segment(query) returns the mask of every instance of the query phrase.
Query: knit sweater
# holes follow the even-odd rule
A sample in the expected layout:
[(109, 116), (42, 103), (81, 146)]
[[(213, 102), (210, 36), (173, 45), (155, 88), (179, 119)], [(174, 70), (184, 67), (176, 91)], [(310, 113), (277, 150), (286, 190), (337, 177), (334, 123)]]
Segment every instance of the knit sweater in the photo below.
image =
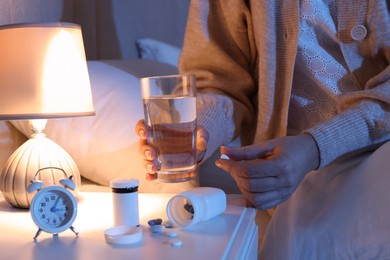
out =
[[(270, 0), (266, 1), (250, 0), (192, 0), (189, 15), (183, 49), (178, 67), (182, 73), (196, 73), (199, 98), (198, 123), (206, 128), (210, 135), (207, 156), (221, 145), (240, 135), (243, 144), (256, 143), (273, 138), (287, 135), (289, 106), (297, 48), (299, 25), (299, 0)], [(386, 0), (367, 1), (359, 0), (338, 1), (338, 14), (337, 35), (347, 67), (359, 84), (359, 89), (341, 94), (337, 114), (330, 119), (304, 131), (312, 135), (317, 143), (320, 154), (320, 167), (326, 166), (338, 157), (351, 153), (370, 149), (390, 139), (390, 27), (389, 6)], [(366, 29), (366, 35), (356, 35), (356, 27)]]

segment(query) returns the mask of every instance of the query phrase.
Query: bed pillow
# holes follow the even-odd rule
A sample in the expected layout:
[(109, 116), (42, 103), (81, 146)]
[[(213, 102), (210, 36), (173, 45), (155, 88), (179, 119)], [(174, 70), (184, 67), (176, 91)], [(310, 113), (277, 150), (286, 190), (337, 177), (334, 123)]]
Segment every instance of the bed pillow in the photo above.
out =
[[(164, 192), (175, 193), (190, 189), (197, 185), (197, 181), (174, 184), (166, 184), (155, 181), (146, 181), (141, 158), (138, 151), (138, 138), (135, 134), (135, 123), (143, 117), (143, 112), (140, 88), (139, 77), (173, 74), (177, 74), (177, 69), (171, 65), (145, 60), (109, 60), (107, 61), (89, 61), (88, 66), (96, 115), (88, 117), (54, 119), (48, 120), (45, 133), (48, 137), (63, 147), (73, 158), (78, 166), (82, 176), (97, 183), (108, 186), (111, 179), (118, 178), (136, 178), (140, 180), (139, 192)], [(30, 132), (27, 123), (18, 121), (13, 123), (28, 136)]]
[(144, 38), (136, 40), (136, 44), (139, 52), (139, 57), (142, 59), (153, 60), (165, 63), (167, 63), (176, 67), (178, 66), (178, 62), (181, 50), (181, 49), (175, 46), (156, 40), (149, 38)]

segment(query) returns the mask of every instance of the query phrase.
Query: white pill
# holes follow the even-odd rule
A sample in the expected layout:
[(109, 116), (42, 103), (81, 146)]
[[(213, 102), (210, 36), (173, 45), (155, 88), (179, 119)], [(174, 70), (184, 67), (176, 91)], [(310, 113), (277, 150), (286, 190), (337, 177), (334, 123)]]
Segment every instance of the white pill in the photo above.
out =
[(168, 221), (164, 221), (163, 224), (165, 228), (173, 228), (173, 225), (170, 221), (166, 220)]
[(181, 240), (177, 239), (173, 240), (172, 239), (171, 243), (170, 243), (172, 247), (181, 247), (183, 244)]
[(229, 160), (230, 159), (226, 154), (222, 154), (220, 158), (223, 159)]
[(172, 231), (168, 231), (164, 233), (166, 234), (165, 235), (171, 238), (177, 237), (177, 233)]

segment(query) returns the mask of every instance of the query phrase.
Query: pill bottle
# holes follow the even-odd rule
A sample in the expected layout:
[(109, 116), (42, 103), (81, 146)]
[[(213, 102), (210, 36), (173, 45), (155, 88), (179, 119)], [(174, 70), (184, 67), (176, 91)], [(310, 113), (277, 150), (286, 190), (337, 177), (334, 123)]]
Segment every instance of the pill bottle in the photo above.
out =
[(166, 209), (167, 216), (173, 225), (181, 228), (190, 227), (200, 222), (208, 220), (224, 212), (226, 208), (226, 194), (220, 189), (209, 187), (199, 187), (191, 190), (183, 192), (171, 198), (168, 202)]
[(112, 189), (113, 212), (114, 220), (114, 226), (139, 226), (139, 213), (138, 196), (138, 192), (139, 180), (135, 179), (121, 178), (123, 179), (117, 179), (111, 180), (110, 185)]

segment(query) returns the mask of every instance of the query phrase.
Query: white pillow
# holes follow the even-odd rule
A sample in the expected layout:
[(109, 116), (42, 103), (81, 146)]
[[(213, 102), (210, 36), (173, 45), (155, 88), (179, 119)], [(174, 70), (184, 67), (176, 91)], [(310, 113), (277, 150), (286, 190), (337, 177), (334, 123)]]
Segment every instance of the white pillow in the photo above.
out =
[(181, 49), (172, 45), (156, 40), (148, 38), (137, 39), (136, 42), (139, 52), (139, 57), (143, 59), (154, 60), (172, 65), (177, 67), (179, 58), (181, 51)]
[[(139, 77), (161, 74), (174, 74), (178, 71), (172, 66), (151, 61), (135, 60), (122, 60), (112, 61), (89, 61), (88, 64), (96, 116), (48, 120), (45, 133), (48, 137), (63, 147), (73, 158), (78, 166), (82, 176), (97, 183), (108, 186), (111, 179), (118, 178), (136, 178), (140, 180), (139, 192), (168, 192), (175, 193), (190, 189), (197, 185), (196, 181), (176, 184), (166, 184), (155, 181), (145, 181), (145, 175), (138, 147), (138, 138), (135, 134), (135, 123), (143, 117), (142, 101), (140, 91)], [(16, 122), (15, 126), (29, 137), (31, 131), (25, 122)]]

